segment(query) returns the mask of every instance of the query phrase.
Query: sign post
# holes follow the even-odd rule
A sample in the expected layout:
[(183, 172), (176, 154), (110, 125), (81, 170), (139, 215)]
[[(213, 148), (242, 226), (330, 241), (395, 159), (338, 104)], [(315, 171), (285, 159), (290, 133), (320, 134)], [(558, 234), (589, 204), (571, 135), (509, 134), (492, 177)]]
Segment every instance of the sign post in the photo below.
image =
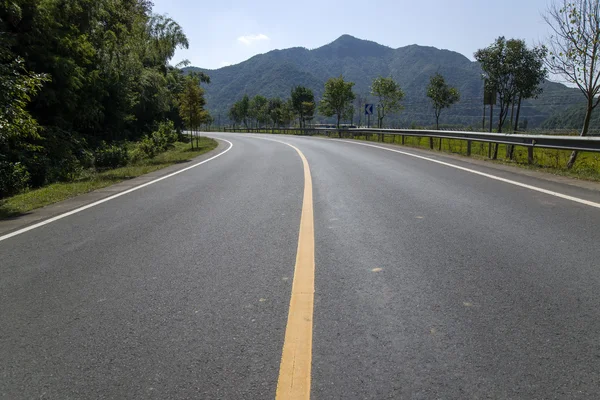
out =
[(373, 113), (374, 105), (372, 104), (365, 104), (365, 115), (367, 116), (368, 122), (368, 128), (370, 128), (370, 118)]

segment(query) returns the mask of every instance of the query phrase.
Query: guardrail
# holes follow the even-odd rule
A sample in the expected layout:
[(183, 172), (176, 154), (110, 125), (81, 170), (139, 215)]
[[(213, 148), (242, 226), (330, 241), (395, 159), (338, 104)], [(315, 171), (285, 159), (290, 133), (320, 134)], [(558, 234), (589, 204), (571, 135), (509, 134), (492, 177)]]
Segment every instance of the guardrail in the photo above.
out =
[(379, 141), (384, 141), (386, 135), (402, 136), (402, 145), (405, 136), (463, 140), (467, 141), (467, 154), (470, 155), (471, 142), (478, 142), (495, 143), (526, 147), (530, 149), (531, 159), (533, 155), (533, 148), (540, 148), (596, 152), (600, 152), (600, 137), (563, 136), (547, 135), (512, 134), (459, 131), (447, 131), (400, 129), (382, 129), (364, 128), (346, 129), (310, 128), (279, 128), (275, 129), (265, 128), (226, 128), (225, 131), (238, 132), (258, 132), (268, 133), (276, 131), (286, 133), (291, 133), (305, 135), (313, 135), (317, 134), (329, 136), (335, 134), (339, 137), (349, 136), (378, 135)]

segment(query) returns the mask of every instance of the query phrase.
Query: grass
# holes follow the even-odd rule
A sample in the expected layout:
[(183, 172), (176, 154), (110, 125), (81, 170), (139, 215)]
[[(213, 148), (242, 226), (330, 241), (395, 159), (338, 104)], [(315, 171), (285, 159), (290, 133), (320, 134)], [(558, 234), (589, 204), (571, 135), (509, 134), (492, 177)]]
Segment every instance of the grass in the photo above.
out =
[(199, 141), (199, 148), (190, 149), (190, 143), (177, 142), (172, 149), (158, 155), (152, 159), (144, 159), (125, 167), (99, 172), (87, 171), (74, 181), (56, 183), (37, 189), (27, 191), (0, 201), (0, 220), (21, 215), (35, 209), (99, 189), (125, 180), (130, 179), (179, 163), (185, 162), (216, 148), (218, 144), (214, 139), (201, 137)]
[[(507, 145), (499, 145), (497, 161), (488, 159), (489, 144), (481, 142), (472, 142), (472, 153), (471, 157), (495, 163), (515, 166), (531, 170), (539, 171), (579, 179), (594, 181), (600, 181), (600, 154), (591, 152), (579, 152), (577, 162), (572, 169), (565, 168), (572, 151), (549, 149), (535, 148), (533, 164), (528, 163), (527, 147), (516, 146), (514, 152), (514, 159), (510, 159), (507, 155)], [(466, 140), (442, 139), (442, 152), (467, 156), (467, 144)], [(405, 146), (429, 149), (429, 137), (411, 137), (405, 136)], [(396, 144), (401, 144), (401, 136), (385, 137), (385, 143)], [(439, 139), (434, 139), (434, 149), (439, 152)], [(368, 140), (377, 138), (367, 138), (363, 136), (356, 139)]]

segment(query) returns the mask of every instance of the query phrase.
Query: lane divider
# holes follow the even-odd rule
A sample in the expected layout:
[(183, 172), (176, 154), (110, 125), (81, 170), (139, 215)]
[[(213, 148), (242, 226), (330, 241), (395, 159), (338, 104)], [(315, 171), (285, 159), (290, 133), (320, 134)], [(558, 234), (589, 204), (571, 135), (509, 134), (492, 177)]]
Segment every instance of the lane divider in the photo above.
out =
[(597, 208), (600, 208), (600, 203), (595, 202), (567, 195), (557, 192), (526, 184), (479, 171), (449, 163), (399, 150), (392, 149), (381, 146), (345, 140), (336, 140), (346, 143), (376, 148), (401, 154), (420, 159), (425, 160), (456, 169), (482, 176), (516, 186), (543, 193), (549, 195), (589, 206)]
[(276, 400), (310, 400), (311, 383), (313, 319), (314, 301), (315, 261), (314, 220), (312, 179), (308, 162), (305, 156), (297, 147), (282, 141), (259, 137), (252, 138), (281, 143), (294, 149), (301, 158), (304, 172), (304, 191), (297, 252), (290, 303), (281, 360), (276, 393)]
[(51, 223), (96, 206), (133, 192), (156, 183), (197, 167), (215, 159), (227, 153), (234, 146), (230, 141), (223, 139), (219, 139), (229, 144), (228, 148), (222, 152), (208, 159), (172, 173), (135, 187), (100, 200), (81, 207), (40, 222), (13, 232), (0, 237), (0, 242), (24, 233), (38, 228)]
[(296, 146), (284, 143), (296, 150), (302, 160), (304, 171), (304, 193), (296, 261), (291, 297), (276, 394), (276, 400), (301, 399), (310, 399), (311, 386), (312, 348), (315, 267), (314, 254), (315, 243), (314, 238), (314, 221), (312, 180), (309, 165), (303, 153)]

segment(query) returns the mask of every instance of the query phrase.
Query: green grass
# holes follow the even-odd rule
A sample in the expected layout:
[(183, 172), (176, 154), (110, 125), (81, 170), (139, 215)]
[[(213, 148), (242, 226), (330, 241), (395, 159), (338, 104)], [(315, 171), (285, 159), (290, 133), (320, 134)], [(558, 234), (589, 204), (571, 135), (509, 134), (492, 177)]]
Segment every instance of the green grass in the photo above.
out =
[(130, 179), (179, 163), (185, 162), (216, 148), (218, 144), (215, 140), (202, 137), (199, 141), (199, 147), (191, 151), (189, 143), (176, 142), (172, 149), (158, 155), (152, 159), (144, 159), (125, 167), (109, 170), (103, 172), (87, 171), (75, 181), (55, 183), (38, 189), (28, 191), (0, 201), (0, 220), (21, 215), (35, 209), (102, 188), (125, 180)]
[[(534, 164), (528, 164), (527, 148), (520, 146), (515, 147), (513, 161), (506, 155), (507, 145), (499, 145), (497, 160), (489, 160), (488, 155), (488, 143), (472, 142), (472, 152), (471, 157), (495, 163), (517, 166), (523, 168), (579, 179), (595, 181), (600, 181), (600, 154), (591, 152), (579, 152), (577, 161), (574, 167), (570, 170), (565, 167), (572, 151), (550, 149), (534, 148)], [(467, 156), (467, 142), (463, 140), (449, 139), (442, 139), (442, 152)], [(429, 149), (429, 138), (423, 137), (411, 137), (405, 136), (405, 146)], [(385, 139), (385, 143), (401, 144), (401, 137), (388, 135)], [(439, 139), (434, 139), (434, 150), (439, 152)], [(364, 136), (356, 139), (367, 140)], [(377, 140), (374, 135), (370, 140)]]

